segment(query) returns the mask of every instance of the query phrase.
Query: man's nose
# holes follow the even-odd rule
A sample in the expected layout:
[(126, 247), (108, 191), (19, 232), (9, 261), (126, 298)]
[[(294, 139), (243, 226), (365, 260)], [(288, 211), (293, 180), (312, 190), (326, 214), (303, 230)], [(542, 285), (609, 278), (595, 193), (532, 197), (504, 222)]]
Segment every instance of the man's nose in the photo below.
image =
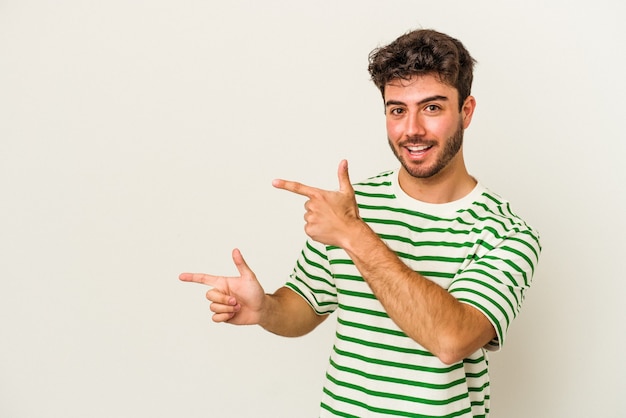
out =
[(425, 124), (422, 116), (418, 114), (410, 114), (406, 119), (405, 133), (407, 137), (424, 136), (426, 133)]

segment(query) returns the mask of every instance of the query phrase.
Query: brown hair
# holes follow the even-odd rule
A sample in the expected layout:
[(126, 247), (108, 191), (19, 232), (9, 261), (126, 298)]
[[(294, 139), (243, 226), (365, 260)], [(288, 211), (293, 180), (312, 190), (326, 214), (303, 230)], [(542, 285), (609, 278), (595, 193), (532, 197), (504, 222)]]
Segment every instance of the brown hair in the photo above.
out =
[(407, 80), (413, 76), (431, 74), (435, 75), (444, 83), (454, 87), (458, 92), (460, 109), (465, 100), (471, 93), (471, 88), (473, 77), (473, 69), (475, 61), (460, 41), (445, 34), (433, 30), (421, 29), (406, 33), (388, 45), (374, 50), (370, 53), (368, 70), (373, 81), (384, 96), (385, 85), (396, 78)]

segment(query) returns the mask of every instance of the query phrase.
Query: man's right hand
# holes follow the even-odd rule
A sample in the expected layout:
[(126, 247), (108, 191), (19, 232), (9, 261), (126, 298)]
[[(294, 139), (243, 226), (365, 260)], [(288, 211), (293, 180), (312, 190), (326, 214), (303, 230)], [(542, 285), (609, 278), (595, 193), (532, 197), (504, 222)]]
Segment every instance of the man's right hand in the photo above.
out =
[(240, 277), (233, 277), (217, 276), (199, 273), (183, 273), (178, 277), (182, 281), (204, 284), (213, 287), (206, 294), (206, 298), (211, 302), (210, 309), (214, 314), (212, 318), (214, 322), (226, 322), (238, 325), (254, 325), (260, 323), (263, 304), (266, 296), (264, 290), (258, 281), (253, 271), (249, 268), (238, 249), (233, 249), (232, 256), (234, 263), (240, 273)]

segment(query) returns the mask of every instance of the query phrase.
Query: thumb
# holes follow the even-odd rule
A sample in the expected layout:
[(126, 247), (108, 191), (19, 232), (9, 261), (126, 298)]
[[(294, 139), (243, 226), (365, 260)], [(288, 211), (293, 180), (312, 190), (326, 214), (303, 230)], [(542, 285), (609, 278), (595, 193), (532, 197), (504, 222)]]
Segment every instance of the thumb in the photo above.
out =
[(348, 167), (348, 161), (344, 159), (339, 164), (338, 170), (339, 188), (340, 192), (353, 192), (353, 190), (349, 176)]
[(232, 258), (235, 265), (241, 276), (244, 277), (244, 276), (248, 277), (251, 275), (253, 276), (254, 274), (247, 264), (240, 251), (240, 250), (235, 248), (232, 252)]

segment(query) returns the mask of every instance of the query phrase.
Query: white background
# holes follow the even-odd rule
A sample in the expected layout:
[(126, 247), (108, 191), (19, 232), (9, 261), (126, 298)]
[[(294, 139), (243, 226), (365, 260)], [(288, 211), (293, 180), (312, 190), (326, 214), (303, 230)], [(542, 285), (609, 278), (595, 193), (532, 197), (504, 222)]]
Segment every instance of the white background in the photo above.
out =
[(281, 285), (290, 273), (304, 239), (302, 198), (270, 187), (277, 176), (335, 189), (339, 159), (348, 158), (353, 182), (397, 166), (386, 143), (381, 100), (366, 71), (368, 52), (413, 28), (434, 28), (459, 38), (478, 61), (473, 92), (479, 105), (466, 137), (466, 159), (471, 172), (487, 186), (512, 201), (514, 210), (540, 231), (544, 250), (534, 285), (502, 351), (491, 356), (493, 418), (616, 417), (624, 415), (624, 292), (626, 133), (623, 117), (626, 99), (624, 5), (618, 1), (330, 1), (153, 1), (0, 0), (0, 417), (315, 417), (333, 332), (331, 321), (303, 339), (286, 339), (268, 334), (255, 327), (241, 328), (211, 323), (204, 287), (176, 280), (182, 270), (235, 275), (229, 251), (238, 246), (269, 292)]

